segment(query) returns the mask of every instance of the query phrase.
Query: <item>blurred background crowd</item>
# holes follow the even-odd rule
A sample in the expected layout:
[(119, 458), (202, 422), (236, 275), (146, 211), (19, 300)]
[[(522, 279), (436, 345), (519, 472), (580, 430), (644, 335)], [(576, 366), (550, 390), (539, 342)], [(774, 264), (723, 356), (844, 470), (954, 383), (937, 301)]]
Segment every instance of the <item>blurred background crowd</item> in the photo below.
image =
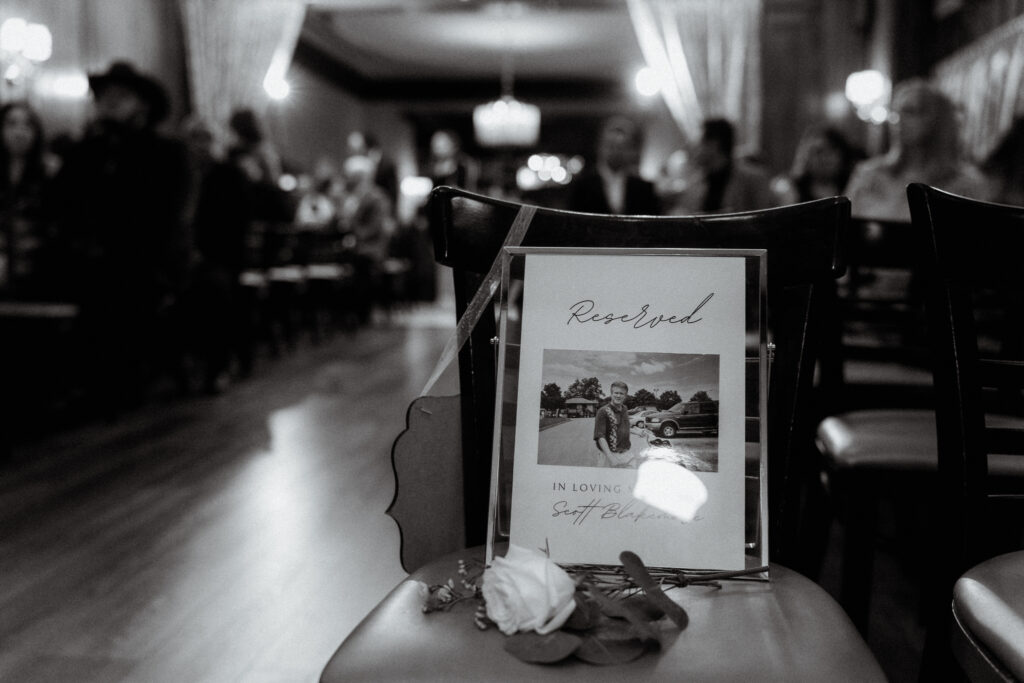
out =
[[(167, 91), (159, 81), (120, 60), (88, 78), (95, 105), (90, 122), (80, 137), (48, 136), (35, 109), (25, 101), (11, 101), (0, 107), (0, 297), (11, 302), (67, 302), (79, 308), (77, 351), (89, 362), (70, 364), (83, 374), (77, 379), (90, 395), (104, 397), (104, 406), (139, 399), (155, 375), (170, 375), (185, 392), (198, 385), (211, 392), (223, 391), (231, 377), (250, 373), (256, 345), (265, 342), (274, 354), (293, 342), (299, 328), (321, 335), (339, 327), (351, 331), (400, 305), (436, 299), (436, 274), (421, 200), (405, 218), (398, 214), (400, 177), (373, 134), (358, 129), (347, 133), (345, 157), (321, 156), (312, 168), (287, 168), (252, 109), (236, 109), (225, 124), (230, 136), (221, 143), (203, 120), (186, 116), (171, 133), (160, 127), (171, 109)], [(502, 197), (587, 212), (656, 215), (746, 211), (844, 194), (851, 197), (856, 216), (889, 221), (909, 220), (902, 189), (910, 181), (926, 182), (966, 195), (1008, 202), (1021, 201), (1021, 127), (1016, 124), (982, 167), (971, 164), (958, 145), (956, 110), (950, 100), (927, 81), (913, 78), (894, 93), (889, 150), (870, 158), (837, 128), (821, 123), (803, 131), (789, 172), (774, 175), (757, 158), (737, 155), (734, 124), (724, 118), (705, 119), (697, 145), (668, 151), (658, 175), (646, 180), (639, 171), (644, 130), (624, 115), (609, 117), (600, 129), (591, 157), (567, 160), (578, 175), (556, 191), (533, 191), (487, 171), (481, 161), (466, 153), (455, 130), (434, 131), (419, 179), (430, 186), (451, 185)]]
[[(180, 15), (188, 49), (190, 88), (115, 55), (87, 73), (83, 126), (67, 127), (66, 113), (19, 84), (19, 74), (6, 70), (0, 114), (0, 304), (12, 359), (40, 353), (54, 334), (23, 330), (30, 324), (64, 325), (60, 344), (45, 350), (49, 384), (17, 362), (9, 370), (44, 402), (67, 395), (110, 414), (143, 400), (155, 382), (170, 381), (179, 392), (218, 392), (252, 371), (255, 357), (287, 351), (304, 334), (315, 340), (339, 330), (349, 333), (444, 295), (444, 278), (436, 271), (424, 207), (431, 187), (453, 185), (494, 196), (575, 211), (652, 215), (746, 211), (839, 195), (851, 197), (855, 218), (907, 222), (904, 185), (915, 180), (974, 197), (1013, 203), (1024, 202), (1022, 125), (1001, 126), (999, 139), (980, 151), (964, 143), (963, 110), (933, 78), (906, 77), (867, 114), (831, 116), (828, 105), (809, 109), (783, 127), (752, 127), (748, 104), (703, 107), (727, 115), (681, 115), (665, 100), (679, 130), (669, 135), (656, 116), (606, 105), (583, 132), (556, 116), (543, 137), (530, 139), (488, 142), (474, 119), (415, 114), (415, 140), (379, 139), (378, 131), (394, 130), (393, 116), (378, 127), (372, 103), (358, 126), (332, 121), (315, 106), (326, 90), (307, 89), (306, 129), (280, 113), (271, 122), (266, 107), (226, 106), (231, 98), (202, 94), (217, 73), (196, 66), (213, 39), (192, 24), (211, 21), (214, 8), (199, 1), (182, 3), (181, 15), (161, 8), (163, 18)], [(289, 37), (295, 60), (308, 72), (322, 16), (281, 4), (297, 20)], [(272, 99), (287, 96), (287, 60), (277, 74), (273, 60), (263, 86)], [(502, 66), (502, 96), (491, 108), (526, 107), (511, 97), (512, 71)], [(735, 16), (771, 19), (772, 4), (747, 3)], [(497, 17), (511, 27), (519, 15)], [(239, 30), (227, 20), (221, 32)], [(357, 13), (345, 18), (358, 28)]]

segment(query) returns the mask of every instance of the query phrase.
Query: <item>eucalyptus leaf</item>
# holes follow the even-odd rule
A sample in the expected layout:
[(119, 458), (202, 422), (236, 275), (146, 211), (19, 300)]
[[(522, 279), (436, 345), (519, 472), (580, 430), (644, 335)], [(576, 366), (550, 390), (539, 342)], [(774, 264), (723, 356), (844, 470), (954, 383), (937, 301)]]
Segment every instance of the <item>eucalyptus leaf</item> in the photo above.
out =
[(651, 621), (656, 621), (665, 616), (665, 611), (650, 600), (649, 596), (642, 594), (637, 594), (625, 598), (624, 602), (630, 605), (645, 615)]
[(598, 622), (601, 616), (601, 611), (599, 605), (591, 599), (587, 599), (582, 592), (577, 591), (574, 597), (576, 603), (576, 607), (562, 628), (573, 630), (586, 630), (594, 627)]
[(588, 663), (600, 665), (608, 665), (625, 663), (638, 658), (647, 650), (643, 641), (636, 639), (623, 640), (617, 639), (606, 639), (593, 636), (585, 639), (574, 653), (576, 657)]
[(661, 589), (658, 583), (654, 581), (646, 567), (637, 555), (629, 551), (625, 551), (620, 554), (620, 559), (626, 572), (644, 591), (652, 603), (662, 609), (677, 626), (681, 631), (688, 626), (688, 615), (682, 607), (670, 599)]
[(531, 663), (552, 663), (560, 661), (566, 658), (579, 648), (583, 641), (581, 637), (558, 630), (551, 633), (543, 635), (532, 632), (517, 633), (507, 637), (504, 648), (508, 652), (523, 661)]
[(590, 594), (600, 604), (602, 612), (608, 616), (626, 619), (636, 630), (641, 639), (653, 641), (660, 644), (661, 640), (659, 631), (653, 626), (651, 622), (642, 612), (626, 602), (612, 599), (603, 593), (600, 589), (592, 588)]
[(632, 640), (637, 639), (642, 640), (642, 635), (634, 625), (627, 621), (620, 619), (608, 619), (606, 618), (595, 628), (590, 631), (587, 635), (603, 640)]

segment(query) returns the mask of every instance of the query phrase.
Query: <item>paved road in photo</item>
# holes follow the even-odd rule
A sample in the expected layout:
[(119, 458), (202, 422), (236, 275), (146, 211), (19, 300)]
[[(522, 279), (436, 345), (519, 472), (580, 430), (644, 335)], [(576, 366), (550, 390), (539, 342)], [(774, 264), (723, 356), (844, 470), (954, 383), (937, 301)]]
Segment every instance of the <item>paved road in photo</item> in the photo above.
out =
[[(561, 424), (553, 425), (540, 432), (538, 446), (538, 464), (569, 466), (605, 466), (604, 460), (593, 441), (594, 418), (572, 418)], [(675, 437), (666, 441), (670, 444), (668, 458), (694, 471), (717, 471), (717, 459), (718, 437)], [(634, 428), (631, 438), (634, 452), (639, 453), (646, 445), (642, 430)]]

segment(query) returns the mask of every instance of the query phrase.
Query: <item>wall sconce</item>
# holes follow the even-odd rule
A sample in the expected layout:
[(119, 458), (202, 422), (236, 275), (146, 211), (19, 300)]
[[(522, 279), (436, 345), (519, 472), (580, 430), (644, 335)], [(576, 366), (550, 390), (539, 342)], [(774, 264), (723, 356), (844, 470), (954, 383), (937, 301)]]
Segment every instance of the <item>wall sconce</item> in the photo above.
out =
[(52, 36), (49, 28), (42, 24), (28, 22), (21, 18), (13, 17), (5, 20), (0, 26), (0, 71), (2, 78), (4, 99), (22, 98), (28, 95), (28, 87), (36, 67), (50, 58), (52, 54)]
[(877, 70), (866, 70), (850, 74), (847, 78), (845, 86), (845, 96), (853, 105), (859, 118), (875, 124), (883, 124), (888, 118), (888, 104), (891, 91), (891, 83), (887, 77)]

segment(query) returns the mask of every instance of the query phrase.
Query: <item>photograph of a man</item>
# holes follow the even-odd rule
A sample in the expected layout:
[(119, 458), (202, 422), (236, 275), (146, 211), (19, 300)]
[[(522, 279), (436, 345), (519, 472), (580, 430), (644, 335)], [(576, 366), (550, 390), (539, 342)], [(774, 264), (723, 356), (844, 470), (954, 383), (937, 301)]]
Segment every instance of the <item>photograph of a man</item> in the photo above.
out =
[(610, 402), (598, 410), (594, 420), (594, 441), (606, 460), (606, 467), (629, 467), (634, 456), (631, 452), (630, 427), (625, 400), (628, 394), (628, 385), (621, 381), (614, 381), (610, 386)]
[(719, 355), (565, 349), (545, 349), (543, 354), (538, 422), (537, 465), (633, 469), (652, 459), (670, 462), (692, 471), (718, 472)]

